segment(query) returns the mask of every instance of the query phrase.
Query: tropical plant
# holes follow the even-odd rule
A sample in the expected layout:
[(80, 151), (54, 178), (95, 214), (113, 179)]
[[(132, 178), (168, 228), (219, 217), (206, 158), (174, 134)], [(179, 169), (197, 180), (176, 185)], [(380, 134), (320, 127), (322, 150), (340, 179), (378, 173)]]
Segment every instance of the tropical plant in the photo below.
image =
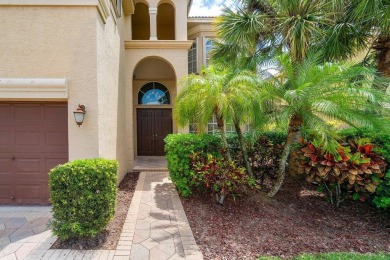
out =
[(332, 128), (326, 121), (331, 120), (337, 120), (355, 127), (363, 127), (374, 129), (384, 126), (389, 125), (389, 121), (382, 116), (389, 115), (389, 109), (384, 107), (389, 100), (389, 96), (372, 87), (373, 82), (387, 82), (386, 80), (375, 76), (375, 70), (359, 66), (339, 63), (329, 63), (319, 64), (315, 57), (308, 57), (301, 63), (295, 63), (285, 54), (276, 59), (280, 73), (277, 77), (264, 81), (260, 89), (259, 98), (263, 106), (274, 107), (272, 117), (280, 121), (286, 122), (288, 126), (288, 135), (279, 166), (277, 179), (274, 186), (268, 195), (272, 197), (278, 192), (284, 180), (286, 163), (289, 156), (292, 145), (298, 141), (302, 132), (314, 134), (321, 142), (325, 151), (329, 153), (336, 154), (339, 146), (333, 134)]
[(369, 195), (374, 193), (384, 176), (383, 172), (385, 168), (385, 164), (383, 158), (373, 152), (373, 146), (368, 139), (360, 139), (340, 146), (335, 155), (323, 152), (321, 144), (314, 141), (310, 143), (306, 143), (300, 151), (300, 160), (299, 169), (301, 173), (305, 173), (309, 182), (315, 182), (319, 184), (323, 184), (332, 204), (339, 208), (342, 201), (349, 196), (347, 191), (345, 196), (344, 190), (353, 192), (353, 199), (364, 201)]
[(256, 183), (255, 179), (251, 178), (245, 171), (245, 168), (237, 166), (234, 162), (229, 162), (224, 159), (220, 159), (216, 158), (210, 154), (204, 155), (199, 153), (195, 153), (191, 155), (192, 168), (195, 172), (195, 181), (202, 184), (205, 188), (215, 195), (217, 203), (223, 205), (225, 198), (229, 195), (235, 197), (243, 195), (249, 190), (258, 189), (259, 187)]
[(327, 27), (331, 25), (334, 14), (335, 7), (329, 4), (332, 1), (320, 0), (316, 1), (302, 0), (273, 0), (264, 1), (256, 0), (244, 0), (239, 2), (241, 4), (233, 9), (225, 8), (222, 15), (217, 20), (216, 26), (219, 37), (223, 40), (214, 53), (216, 57), (223, 57), (231, 59), (237, 59), (237, 55), (241, 57), (243, 54), (252, 58), (249, 60), (269, 59), (284, 50), (288, 50), (294, 62), (300, 62), (306, 57), (310, 47), (321, 39), (325, 34)]
[[(233, 8), (225, 8), (223, 13), (218, 19), (216, 25), (218, 35), (222, 41), (215, 53), (216, 58), (223, 57), (230, 60), (243, 60), (247, 63), (256, 63), (262, 61), (268, 61), (281, 51), (288, 51), (295, 62), (302, 62), (309, 52), (321, 52), (324, 60), (340, 60), (353, 57), (365, 50), (376, 52), (378, 70), (385, 76), (390, 77), (390, 1), (386, 0), (293, 0), (242, 0)], [(371, 55), (366, 55), (365, 59)], [(269, 66), (268, 62), (265, 66)]]
[(335, 24), (328, 29), (321, 45), (324, 51), (325, 57), (338, 59), (343, 58), (348, 58), (360, 52), (364, 51), (368, 54), (366, 54), (363, 62), (367, 64), (372, 52), (376, 61), (375, 65), (382, 76), (390, 77), (390, 0), (350, 0), (348, 1), (338, 1), (339, 10)]
[(240, 126), (245, 122), (249, 122), (258, 115), (257, 88), (257, 77), (252, 72), (244, 70), (234, 70), (226, 66), (219, 65), (211, 65), (202, 70), (201, 75), (190, 75), (181, 82), (182, 89), (177, 98), (174, 114), (179, 125), (185, 125), (191, 121), (197, 124), (199, 130), (206, 127), (211, 117), (216, 115), (218, 127), (222, 142), (222, 146), (226, 159), (231, 162), (231, 154), (228, 146), (224, 128), (225, 122), (233, 122), (237, 133), (239, 142), (245, 158), (244, 159), (248, 173), (252, 176), (252, 171), (247, 158), (247, 152)]

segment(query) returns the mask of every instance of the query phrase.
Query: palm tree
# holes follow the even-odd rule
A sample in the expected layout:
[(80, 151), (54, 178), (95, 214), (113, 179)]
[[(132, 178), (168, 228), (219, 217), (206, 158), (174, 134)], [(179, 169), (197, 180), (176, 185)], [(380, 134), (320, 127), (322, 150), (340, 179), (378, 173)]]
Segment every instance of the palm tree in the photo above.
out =
[(234, 56), (238, 49), (242, 53), (270, 57), (270, 54), (287, 49), (295, 62), (300, 62), (305, 58), (309, 50), (309, 46), (316, 42), (324, 36), (327, 28), (332, 22), (334, 6), (329, 3), (333, 1), (319, 0), (270, 0), (266, 1), (254, 0), (243, 0), (240, 7), (233, 9), (225, 8), (223, 13), (218, 19), (216, 25), (217, 32), (223, 43), (216, 51), (215, 56), (217, 57), (226, 56)]
[(234, 9), (225, 8), (223, 13), (217, 21), (216, 28), (219, 36), (222, 41), (215, 52), (215, 57), (223, 57), (234, 60), (243, 53), (249, 58), (258, 57), (262, 61), (268, 61), (283, 51), (288, 51), (294, 62), (302, 62), (309, 52), (321, 52), (325, 61), (333, 60), (341, 60), (353, 57), (365, 50), (374, 51), (377, 59), (377, 67), (383, 76), (390, 77), (390, 0), (268, 0), (264, 1), (258, 0), (241, 0), (239, 6)]
[(259, 110), (257, 96), (258, 88), (255, 87), (258, 83), (256, 75), (249, 71), (240, 71), (228, 69), (228, 66), (215, 65), (211, 65), (202, 70), (201, 75), (190, 75), (181, 82), (182, 89), (177, 98), (174, 113), (175, 118), (179, 125), (183, 126), (192, 121), (198, 125), (198, 129), (205, 127), (212, 116), (216, 116), (218, 128), (221, 136), (222, 144), (226, 159), (232, 161), (226, 138), (224, 127), (226, 122), (233, 122), (238, 136), (238, 140), (242, 151), (248, 174), (252, 176), (252, 170), (249, 163), (247, 152), (240, 126), (241, 124), (250, 122), (257, 115)]
[(384, 107), (390, 100), (389, 96), (371, 86), (380, 80), (389, 84), (389, 81), (375, 76), (375, 70), (366, 67), (337, 63), (330, 63), (318, 64), (318, 58), (309, 57), (299, 64), (293, 62), (289, 55), (282, 55), (276, 59), (280, 67), (280, 73), (277, 78), (273, 78), (263, 82), (259, 94), (260, 101), (267, 107), (273, 107), (273, 118), (285, 122), (288, 126), (288, 136), (279, 166), (277, 179), (274, 186), (268, 195), (272, 197), (279, 191), (285, 177), (286, 165), (292, 145), (300, 138), (301, 133), (308, 133), (315, 134), (322, 142), (325, 150), (330, 153), (336, 153), (338, 144), (327, 120), (338, 120), (354, 127), (377, 128), (389, 125), (389, 121), (382, 118), (389, 115), (389, 109)]
[(375, 55), (377, 69), (381, 75), (390, 78), (390, 0), (361, 0), (359, 1), (352, 1), (349, 10), (351, 23), (359, 25), (362, 29), (359, 32), (369, 32), (369, 38), (366, 39), (369, 54), (372, 49)]

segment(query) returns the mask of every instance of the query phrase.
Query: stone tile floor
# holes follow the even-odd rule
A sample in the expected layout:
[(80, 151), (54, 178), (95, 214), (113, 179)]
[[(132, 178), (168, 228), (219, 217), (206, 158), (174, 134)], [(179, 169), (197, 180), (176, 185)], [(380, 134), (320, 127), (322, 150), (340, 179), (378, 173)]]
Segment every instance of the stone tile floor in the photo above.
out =
[(167, 162), (165, 156), (138, 156), (135, 160), (135, 165), (133, 169), (133, 171), (158, 172), (165, 171), (167, 171)]
[(0, 259), (103, 259), (123, 259), (146, 260), (180, 259), (197, 260), (203, 259), (202, 254), (197, 246), (183, 208), (180, 199), (174, 186), (168, 178), (168, 172), (141, 172), (138, 182), (116, 250), (90, 250), (86, 251), (76, 250), (49, 249), (56, 239), (52, 234), (47, 225), (52, 217), (49, 207), (0, 207)]
[(141, 172), (136, 189), (126, 220), (124, 228), (116, 252), (126, 259), (142, 260), (147, 259), (155, 260), (176, 259), (204, 259), (197, 246), (180, 200), (174, 185), (168, 178), (168, 172)]

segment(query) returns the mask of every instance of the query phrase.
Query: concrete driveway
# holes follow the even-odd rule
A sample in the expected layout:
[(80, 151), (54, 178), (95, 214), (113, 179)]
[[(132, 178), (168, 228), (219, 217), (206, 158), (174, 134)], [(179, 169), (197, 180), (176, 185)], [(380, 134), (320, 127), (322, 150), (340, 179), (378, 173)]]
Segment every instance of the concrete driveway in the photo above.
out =
[(50, 221), (52, 217), (51, 207), (44, 207), (38, 206), (30, 207), (0, 206), (0, 258), (15, 259), (23, 259), (30, 253), (44, 242), (44, 247), (50, 248), (51, 244), (56, 240), (52, 237), (49, 228)]

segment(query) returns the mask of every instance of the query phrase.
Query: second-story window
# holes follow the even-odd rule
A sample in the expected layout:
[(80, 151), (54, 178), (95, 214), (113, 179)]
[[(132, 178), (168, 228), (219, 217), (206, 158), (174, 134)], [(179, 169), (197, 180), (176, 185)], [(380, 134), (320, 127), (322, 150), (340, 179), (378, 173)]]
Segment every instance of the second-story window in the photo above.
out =
[(213, 40), (209, 38), (204, 37), (203, 45), (204, 47), (204, 64), (206, 67), (209, 63), (211, 58), (211, 56), (210, 54), (213, 48)]
[(188, 74), (195, 74), (198, 72), (197, 69), (197, 39), (193, 44), (191, 48), (188, 53)]

